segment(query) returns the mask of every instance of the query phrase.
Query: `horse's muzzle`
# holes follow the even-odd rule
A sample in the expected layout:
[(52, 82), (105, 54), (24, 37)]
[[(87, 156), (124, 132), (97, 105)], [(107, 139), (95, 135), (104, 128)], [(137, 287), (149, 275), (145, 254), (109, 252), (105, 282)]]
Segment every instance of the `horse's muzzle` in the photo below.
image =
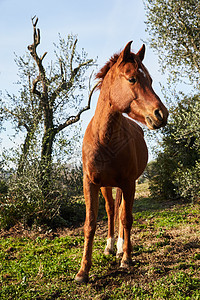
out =
[(148, 116), (145, 117), (145, 120), (147, 125), (149, 129), (158, 129), (165, 126), (167, 123), (168, 112), (164, 116), (164, 114), (161, 109), (156, 109), (155, 111), (154, 109), (153, 116), (148, 115)]

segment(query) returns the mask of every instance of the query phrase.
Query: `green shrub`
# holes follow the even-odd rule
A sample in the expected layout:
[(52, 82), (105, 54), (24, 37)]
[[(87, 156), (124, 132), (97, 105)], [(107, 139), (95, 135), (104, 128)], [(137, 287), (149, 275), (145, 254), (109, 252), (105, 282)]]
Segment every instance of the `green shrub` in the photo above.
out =
[(153, 166), (152, 175), (150, 178), (150, 188), (152, 195), (157, 197), (174, 198), (178, 197), (189, 198), (194, 201), (199, 195), (199, 189), (200, 169), (199, 165), (200, 159), (200, 125), (199, 121), (200, 115), (200, 106), (199, 95), (196, 95), (190, 98), (186, 97), (181, 100), (171, 111), (169, 123), (163, 130), (163, 140), (162, 144), (163, 150), (159, 152)]
[(2, 180), (0, 180), (0, 194), (5, 194), (3, 195), (7, 194), (8, 190), (8, 186), (6, 181)]
[(161, 198), (166, 199), (171, 198), (175, 198), (177, 194), (176, 191), (176, 187), (173, 182), (173, 173), (176, 168), (175, 162), (166, 154), (161, 152), (158, 156), (156, 161), (154, 161), (154, 166), (152, 171), (152, 175), (149, 179), (149, 186), (151, 193), (152, 196), (156, 198)]
[(63, 212), (67, 206), (69, 211), (70, 204), (74, 208), (73, 197), (82, 194), (82, 167), (76, 167), (72, 170), (68, 170), (63, 166), (59, 167), (55, 167), (51, 175), (51, 187), (48, 194), (44, 194), (43, 191), (40, 180), (40, 167), (36, 164), (32, 165), (26, 166), (22, 174), (18, 175), (13, 174), (9, 179), (7, 195), (1, 195), (0, 216), (0, 228), (9, 228), (19, 221), (23, 223), (25, 227), (30, 226), (34, 223), (39, 225), (44, 224), (56, 226), (65, 224), (63, 218), (66, 218), (70, 215)]
[(179, 191), (180, 195), (185, 198), (195, 200), (200, 197), (200, 162), (196, 160), (195, 166), (188, 168), (179, 167), (175, 173), (175, 178), (174, 183)]

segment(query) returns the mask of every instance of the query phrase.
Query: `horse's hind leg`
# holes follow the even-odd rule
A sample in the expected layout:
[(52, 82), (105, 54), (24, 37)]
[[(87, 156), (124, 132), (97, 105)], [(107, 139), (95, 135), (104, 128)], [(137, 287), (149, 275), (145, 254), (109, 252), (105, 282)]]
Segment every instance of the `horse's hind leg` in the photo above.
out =
[(86, 208), (86, 216), (84, 230), (84, 250), (82, 259), (81, 263), (81, 267), (78, 273), (75, 278), (76, 281), (81, 283), (83, 282), (87, 282), (89, 278), (88, 274), (91, 267), (92, 249), (93, 240), (96, 228), (97, 217), (98, 213), (98, 200), (99, 186), (97, 186), (90, 182), (90, 180), (86, 177), (88, 176), (84, 176), (83, 182), (84, 186), (84, 192)]
[(108, 255), (109, 254), (113, 254), (114, 248), (114, 200), (112, 196), (112, 188), (110, 187), (103, 187), (102, 186), (101, 191), (105, 199), (106, 213), (107, 211), (108, 221), (108, 230), (107, 241), (107, 245), (105, 249), (104, 254)]
[(132, 226), (133, 219), (132, 214), (132, 210), (134, 197), (135, 191), (135, 183), (130, 185), (126, 184), (126, 186), (122, 189), (123, 191), (123, 199), (121, 205), (120, 217), (124, 230), (124, 236), (123, 255), (121, 263), (121, 267), (126, 268), (131, 264), (131, 256), (132, 248), (130, 238), (130, 234)]
[(121, 204), (123, 195), (122, 194), (122, 190), (119, 188), (118, 187), (116, 191), (115, 208), (115, 220), (118, 220), (118, 236), (117, 247), (117, 251), (116, 255), (117, 257), (121, 257), (123, 256), (123, 252), (124, 236), (124, 230), (122, 222), (120, 217), (122, 210), (122, 206)]
[(123, 252), (124, 238), (124, 228), (120, 217), (122, 209), (122, 206), (120, 206), (119, 211), (119, 226), (118, 235), (117, 246), (117, 250), (116, 257), (118, 258), (123, 256)]

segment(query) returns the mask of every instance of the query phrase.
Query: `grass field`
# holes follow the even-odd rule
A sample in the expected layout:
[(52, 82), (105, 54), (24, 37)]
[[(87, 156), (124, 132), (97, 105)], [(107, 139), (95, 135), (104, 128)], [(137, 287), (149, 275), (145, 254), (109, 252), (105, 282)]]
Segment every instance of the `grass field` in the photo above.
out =
[(132, 233), (133, 254), (132, 252), (133, 264), (128, 271), (119, 268), (120, 262), (115, 256), (105, 256), (103, 253), (106, 242), (106, 217), (102, 202), (100, 206), (100, 215), (93, 250), (93, 265), (90, 272), (90, 279), (87, 285), (79, 285), (73, 281), (79, 268), (83, 249), (83, 225), (62, 229), (55, 231), (40, 229), (36, 232), (21, 230), (20, 225), (7, 232), (1, 231), (0, 248), (0, 299), (75, 299), (200, 299), (200, 204), (198, 203), (192, 205), (188, 203), (167, 201), (158, 202), (148, 197), (147, 184), (139, 185), (133, 212), (134, 219)]

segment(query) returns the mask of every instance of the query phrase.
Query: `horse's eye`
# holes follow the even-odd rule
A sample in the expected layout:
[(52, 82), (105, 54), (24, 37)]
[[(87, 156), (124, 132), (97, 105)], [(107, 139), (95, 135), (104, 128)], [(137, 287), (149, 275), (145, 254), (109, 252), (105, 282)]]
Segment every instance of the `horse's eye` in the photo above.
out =
[(133, 84), (135, 84), (137, 80), (135, 79), (137, 78), (131, 77), (133, 78), (129, 78), (128, 81)]

